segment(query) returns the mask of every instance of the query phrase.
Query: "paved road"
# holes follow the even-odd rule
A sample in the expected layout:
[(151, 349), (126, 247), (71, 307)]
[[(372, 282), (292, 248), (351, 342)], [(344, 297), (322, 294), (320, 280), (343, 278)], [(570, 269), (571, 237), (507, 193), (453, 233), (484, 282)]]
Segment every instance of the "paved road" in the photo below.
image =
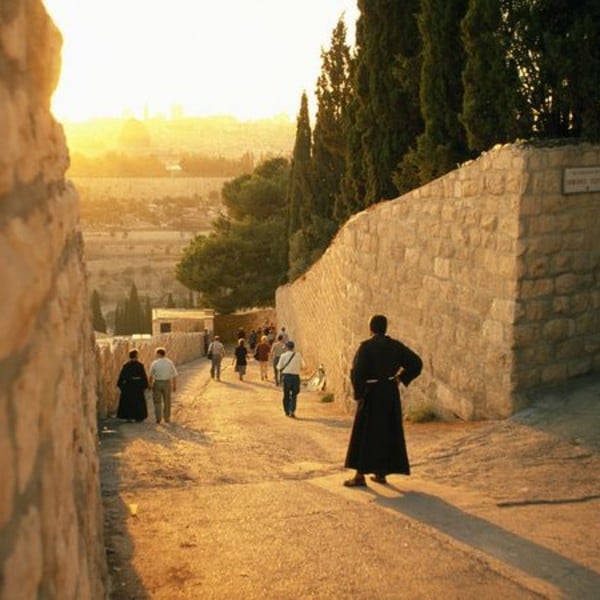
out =
[(335, 404), (321, 403), (317, 394), (301, 394), (296, 421), (283, 416), (278, 388), (259, 381), (257, 366), (252, 364), (247, 382), (238, 382), (229, 366), (220, 383), (209, 380), (207, 362), (203, 360), (184, 366), (171, 425), (106, 422), (102, 433), (102, 487), (105, 503), (106, 537), (114, 600), (126, 599), (295, 598), (433, 599), (598, 598), (600, 593), (598, 515), (600, 500), (597, 479), (599, 463), (597, 451), (522, 423), (412, 425), (407, 432), (415, 476), (391, 476), (388, 487), (372, 483), (364, 490), (343, 488), (343, 462), (351, 421)]

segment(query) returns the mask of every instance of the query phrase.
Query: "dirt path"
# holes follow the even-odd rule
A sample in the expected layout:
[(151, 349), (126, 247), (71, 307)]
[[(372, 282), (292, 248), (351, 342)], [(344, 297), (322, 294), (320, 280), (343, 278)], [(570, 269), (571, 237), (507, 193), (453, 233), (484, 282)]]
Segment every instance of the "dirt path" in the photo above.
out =
[(219, 384), (209, 379), (207, 362), (202, 360), (183, 367), (171, 425), (121, 423), (113, 420), (103, 423), (101, 458), (108, 555), (114, 600), (134, 599), (257, 598), (477, 598), (589, 597), (600, 585), (600, 539), (597, 516), (600, 503), (598, 449), (593, 438), (570, 439), (570, 429), (547, 431), (548, 418), (536, 422), (540, 411), (516, 420), (479, 424), (426, 424), (409, 426), (406, 433), (415, 474), (410, 478), (390, 477), (391, 486), (372, 485), (365, 491), (343, 489), (343, 460), (352, 420), (334, 404), (322, 404), (316, 394), (300, 394), (297, 421), (284, 417), (278, 388), (260, 381), (254, 364), (246, 382), (238, 382), (228, 365)]

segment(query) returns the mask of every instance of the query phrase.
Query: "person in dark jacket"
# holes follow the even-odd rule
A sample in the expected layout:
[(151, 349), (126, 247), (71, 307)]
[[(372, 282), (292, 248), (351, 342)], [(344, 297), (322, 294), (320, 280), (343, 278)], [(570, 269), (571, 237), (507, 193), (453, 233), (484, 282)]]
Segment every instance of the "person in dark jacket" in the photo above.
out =
[(132, 349), (129, 353), (129, 361), (123, 364), (118, 378), (117, 385), (121, 391), (117, 413), (117, 417), (123, 419), (140, 422), (146, 419), (148, 415), (144, 392), (148, 387), (148, 379), (144, 366), (138, 359), (138, 350)]
[(358, 403), (344, 467), (356, 469), (356, 475), (343, 483), (348, 487), (366, 487), (365, 474), (372, 473), (372, 481), (387, 484), (386, 476), (391, 473), (410, 474), (410, 467), (406, 447), (402, 422), (402, 413), (398, 382), (408, 386), (422, 371), (422, 360), (416, 353), (399, 341), (386, 336), (387, 318), (383, 315), (374, 315), (369, 322), (371, 338), (361, 343), (355, 356), (351, 373), (351, 379), (355, 399)]
[(248, 352), (246, 347), (244, 338), (240, 338), (236, 347), (234, 351), (234, 356), (233, 360), (235, 367), (235, 372), (237, 372), (239, 380), (243, 380), (244, 375), (246, 374), (247, 364), (247, 358)]

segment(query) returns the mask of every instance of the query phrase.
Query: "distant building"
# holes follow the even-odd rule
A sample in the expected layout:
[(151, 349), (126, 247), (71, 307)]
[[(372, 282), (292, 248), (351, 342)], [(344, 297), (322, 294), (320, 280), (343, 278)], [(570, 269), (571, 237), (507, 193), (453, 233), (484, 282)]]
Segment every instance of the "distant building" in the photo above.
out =
[(215, 314), (213, 310), (205, 309), (200, 310), (196, 309), (159, 308), (152, 310), (152, 334), (157, 335), (167, 333), (179, 333), (202, 332), (207, 329), (212, 336), (214, 329), (214, 318)]

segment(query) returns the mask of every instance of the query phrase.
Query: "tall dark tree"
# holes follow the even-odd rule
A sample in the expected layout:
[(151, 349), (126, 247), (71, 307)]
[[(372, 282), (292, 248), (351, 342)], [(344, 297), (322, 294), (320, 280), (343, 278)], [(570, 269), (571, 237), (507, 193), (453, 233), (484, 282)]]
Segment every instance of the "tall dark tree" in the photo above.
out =
[(537, 0), (533, 2), (524, 2), (504, 0), (503, 4), (507, 21), (511, 29), (511, 53), (515, 58), (532, 124), (532, 132), (535, 137), (545, 138), (568, 137), (585, 137), (592, 140), (600, 140), (600, 3), (596, 0)]
[(107, 327), (105, 319), (102, 313), (100, 296), (97, 290), (94, 288), (91, 298), (92, 324), (95, 331), (106, 333)]
[(464, 93), (462, 105), (462, 121), (465, 127), (469, 149), (478, 153), (488, 149), (495, 144), (514, 140), (524, 134), (525, 130), (520, 128), (524, 115), (517, 67), (509, 52), (510, 33), (507, 21), (503, 16), (501, 3), (497, 0), (469, 0), (468, 10), (461, 24), (462, 39), (466, 57), (463, 78)]
[(463, 95), (462, 74), (465, 62), (465, 56), (460, 35), (460, 24), (466, 12), (467, 0), (455, 0), (451, 3), (444, 0), (422, 0), (418, 21), (422, 44), (422, 59), (420, 85), (420, 104), (425, 130), (418, 138), (417, 145), (405, 158), (416, 173), (420, 183), (425, 183), (455, 168), (461, 162), (469, 157), (465, 129), (459, 117), (462, 111)]
[(312, 187), (312, 167), (311, 163), (312, 137), (308, 108), (308, 101), (306, 92), (302, 92), (300, 109), (297, 118), (296, 135), (292, 158), (288, 196), (288, 233), (291, 237), (307, 221), (307, 216), (313, 208)]
[(143, 320), (144, 326), (141, 333), (152, 333), (152, 309), (150, 300), (149, 296), (145, 295), (145, 301), (143, 309)]
[(115, 309), (115, 322), (114, 335), (126, 335), (130, 333), (130, 329), (126, 319), (127, 307), (127, 299), (125, 298), (118, 302)]
[(166, 304), (166, 308), (175, 308), (176, 306), (173, 296), (174, 295), (170, 292), (169, 291), (167, 298)]
[(356, 62), (354, 76), (355, 100), (349, 107), (346, 172), (342, 186), (343, 199), (338, 203), (338, 215), (344, 204), (354, 212), (381, 200), (397, 197), (398, 193), (394, 174), (399, 161), (408, 150), (422, 129), (418, 103), (414, 95), (412, 81), (398, 78), (398, 71), (403, 69), (406, 75), (410, 72), (410, 63), (415, 60), (419, 52), (419, 38), (415, 20), (418, 4), (417, 0), (394, 2), (387, 0), (359, 0), (360, 17), (357, 24), (356, 37)]
[(304, 91), (301, 98), (301, 104), (297, 119), (296, 135), (291, 165), (289, 185), (287, 200), (288, 212), (288, 234), (290, 242), (288, 259), (289, 263), (288, 278), (294, 279), (305, 270), (310, 263), (306, 252), (312, 244), (306, 240), (306, 233), (313, 223), (316, 209), (313, 188), (312, 165), (312, 136), (309, 117), (307, 96)]
[(313, 172), (315, 213), (326, 219), (333, 219), (335, 199), (340, 190), (340, 180), (345, 170), (345, 147), (344, 120), (352, 95), (352, 83), (350, 78), (351, 60), (350, 48), (346, 41), (347, 31), (344, 19), (340, 18), (332, 34), (330, 48), (321, 52), (321, 70), (316, 87), (317, 110), (313, 138)]

